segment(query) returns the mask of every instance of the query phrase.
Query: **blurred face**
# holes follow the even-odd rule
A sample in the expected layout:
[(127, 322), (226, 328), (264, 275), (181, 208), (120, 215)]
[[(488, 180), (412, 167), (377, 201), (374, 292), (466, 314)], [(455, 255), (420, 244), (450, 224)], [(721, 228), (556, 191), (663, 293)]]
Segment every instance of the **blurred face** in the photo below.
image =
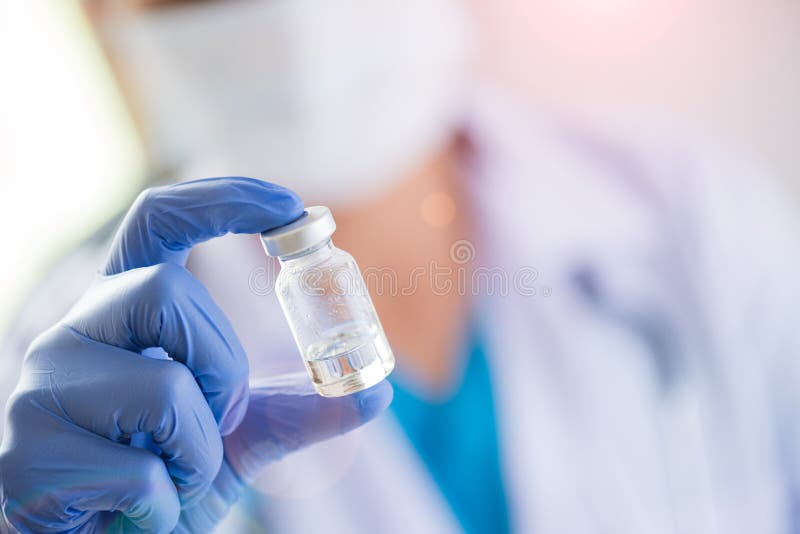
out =
[(340, 205), (379, 195), (449, 141), (458, 118), (468, 46), (467, 25), (458, 0), (99, 0), (98, 28), (138, 117), (153, 160), (168, 168), (184, 168), (193, 175), (230, 174), (257, 176), (284, 184), (311, 201)]

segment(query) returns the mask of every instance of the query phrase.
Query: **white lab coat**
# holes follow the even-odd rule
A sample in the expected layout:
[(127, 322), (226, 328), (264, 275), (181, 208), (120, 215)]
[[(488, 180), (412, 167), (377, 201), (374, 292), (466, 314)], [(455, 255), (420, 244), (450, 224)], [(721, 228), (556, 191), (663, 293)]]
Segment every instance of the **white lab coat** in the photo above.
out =
[[(699, 150), (645, 139), (617, 139), (553, 121), (534, 120), (515, 109), (492, 103), (476, 105), (466, 126), (475, 147), (467, 163), (469, 190), (479, 233), (470, 237), (480, 262), (514, 273), (523, 267), (537, 269), (535, 297), (515, 291), (480, 295), (497, 416), (499, 448), (512, 528), (524, 533), (788, 533), (797, 530), (799, 468), (800, 334), (797, 328), (800, 254), (792, 205), (745, 165), (708, 149)], [(219, 531), (458, 533), (459, 523), (390, 413), (357, 431), (303, 451), (270, 466)], [(196, 248), (189, 264), (231, 319), (249, 355), (254, 377), (299, 368), (299, 360), (273, 296), (253, 291), (253, 272), (264, 264), (260, 246), (253, 236), (229, 236)], [(24, 341), (56, 318), (37, 305), (36, 296), (21, 319), (2, 358), (4, 387), (10, 392)], [(63, 263), (44, 291), (63, 290), (62, 280), (91, 279), (86, 263), (102, 246), (84, 247), (65, 276)], [(59, 313), (50, 292), (47, 308)]]

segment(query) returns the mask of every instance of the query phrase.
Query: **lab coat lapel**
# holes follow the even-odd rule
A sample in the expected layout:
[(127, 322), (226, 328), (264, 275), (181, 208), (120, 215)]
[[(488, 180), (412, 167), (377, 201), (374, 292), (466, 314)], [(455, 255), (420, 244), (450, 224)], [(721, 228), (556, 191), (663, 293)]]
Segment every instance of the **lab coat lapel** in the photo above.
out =
[(269, 527), (270, 531), (291, 533), (320, 532), (351, 534), (370, 534), (377, 532), (392, 534), (405, 534), (411, 532), (444, 534), (461, 532), (459, 525), (421, 461), (395, 420), (388, 414), (354, 432), (295, 453), (269, 466), (255, 482), (248, 501), (250, 505), (242, 507), (224, 532), (239, 532), (242, 525), (259, 525), (256, 531)]

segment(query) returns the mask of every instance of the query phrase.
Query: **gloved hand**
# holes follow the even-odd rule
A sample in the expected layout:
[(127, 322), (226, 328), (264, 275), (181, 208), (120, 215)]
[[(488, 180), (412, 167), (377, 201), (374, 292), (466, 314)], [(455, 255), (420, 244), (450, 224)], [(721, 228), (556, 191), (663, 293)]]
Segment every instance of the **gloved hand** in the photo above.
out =
[[(380, 413), (391, 401), (391, 388), (386, 382), (353, 396), (327, 400), (315, 394), (306, 376), (286, 376), (249, 391), (247, 358), (231, 326), (203, 286), (182, 266), (192, 245), (228, 232), (253, 233), (286, 224), (303, 213), (300, 199), (284, 188), (248, 178), (219, 178), (152, 189), (142, 194), (124, 219), (99, 278), (61, 322), (35, 339), (26, 356), (21, 377), (7, 408), (5, 433), (0, 451), (0, 505), (7, 522), (23, 532), (100, 531), (209, 531), (225, 514), (247, 481), (266, 463), (304, 446), (349, 431)], [(154, 346), (162, 348), (171, 359), (146, 356)], [(131, 446), (150, 441), (150, 449)]]

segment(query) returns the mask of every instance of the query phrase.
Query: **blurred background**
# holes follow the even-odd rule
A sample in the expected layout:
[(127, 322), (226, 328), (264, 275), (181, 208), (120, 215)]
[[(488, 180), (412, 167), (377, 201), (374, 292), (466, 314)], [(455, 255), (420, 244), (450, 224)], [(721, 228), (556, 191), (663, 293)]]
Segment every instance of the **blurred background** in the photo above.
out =
[[(785, 184), (788, 192), (800, 193), (800, 2), (791, 0), (476, 0), (482, 13), (479, 30), (482, 34), (480, 72), (536, 106), (604, 121), (646, 123), (711, 139), (756, 161)], [(0, 269), (0, 333), (33, 283), (57, 257), (87, 236), (97, 225), (124, 208), (143, 183), (144, 155), (102, 54), (95, 45), (77, 0), (5, 0), (0, 8), (0, 53), (3, 84), (0, 92), (0, 214), (4, 247)]]

